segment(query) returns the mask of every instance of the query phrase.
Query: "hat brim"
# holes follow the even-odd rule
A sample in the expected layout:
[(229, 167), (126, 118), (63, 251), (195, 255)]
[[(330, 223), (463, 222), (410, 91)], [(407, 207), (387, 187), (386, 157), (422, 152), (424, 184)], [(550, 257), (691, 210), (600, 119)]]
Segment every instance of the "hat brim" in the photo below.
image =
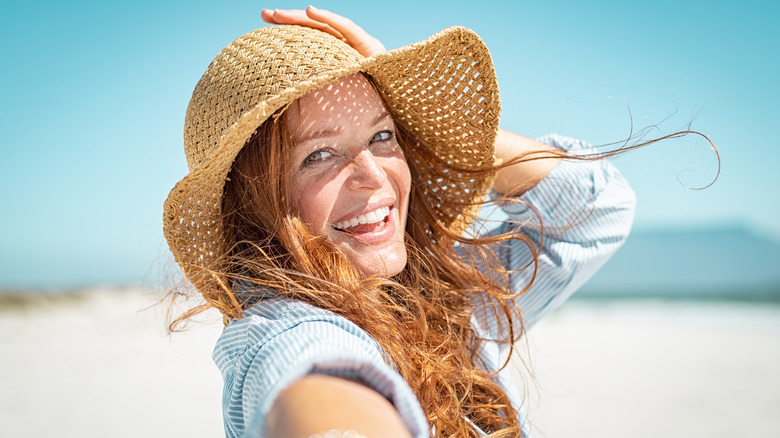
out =
[(492, 186), (492, 178), (477, 179), (459, 176), (458, 169), (467, 168), (477, 169), (494, 164), (494, 144), (498, 128), (500, 108), (497, 80), (490, 55), (481, 38), (468, 28), (452, 26), (425, 40), (319, 74), (298, 83), (259, 103), (247, 111), (221, 135), (216, 146), (171, 191), (164, 205), (164, 233), (175, 259), (187, 276), (197, 287), (210, 270), (217, 269), (214, 263), (223, 252), (221, 234), (221, 206), (225, 180), (238, 153), (260, 125), (275, 113), (309, 92), (323, 87), (353, 73), (364, 72), (373, 78), (384, 95), (397, 122), (401, 123), (441, 160), (436, 163), (409, 162), (432, 201), (442, 223), (454, 233), (461, 234), (475, 217), (480, 205)]

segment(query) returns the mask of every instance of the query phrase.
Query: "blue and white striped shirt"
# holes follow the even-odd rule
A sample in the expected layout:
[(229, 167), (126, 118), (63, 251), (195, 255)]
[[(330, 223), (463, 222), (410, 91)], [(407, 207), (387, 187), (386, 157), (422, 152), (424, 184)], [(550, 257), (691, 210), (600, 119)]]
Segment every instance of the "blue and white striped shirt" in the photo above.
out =
[[(217, 342), (213, 356), (224, 378), (223, 413), (227, 437), (262, 436), (266, 416), (279, 393), (296, 380), (308, 374), (319, 373), (360, 380), (390, 400), (414, 437), (429, 437), (429, 426), (414, 393), (396, 371), (384, 361), (380, 346), (371, 336), (348, 320), (331, 312), (286, 298), (270, 297), (247, 309), (243, 318), (231, 322)], [(537, 277), (528, 292), (517, 298), (526, 330), (562, 303), (603, 265), (627, 237), (632, 223), (635, 199), (630, 187), (615, 168), (606, 160), (594, 161), (563, 161), (543, 180), (520, 197), (528, 206), (520, 203), (502, 206), (500, 212), (483, 210), (473, 230), (478, 230), (482, 235), (505, 231), (516, 224), (537, 225), (540, 218), (544, 227), (544, 239), (536, 226), (525, 226), (522, 231), (541, 246)], [(516, 269), (528, 265), (534, 257), (523, 242), (512, 241), (493, 248), (503, 266)], [(478, 354), (489, 371), (497, 370), (505, 361), (510, 346), (486, 341)], [(497, 380), (523, 417), (523, 392), (512, 371), (507, 368), (498, 373)], [(472, 318), (472, 324), (479, 338), (494, 339), (500, 336), (495, 320), (478, 307)], [(581, 141), (551, 134), (538, 140), (574, 153), (593, 151)], [(511, 274), (512, 285), (519, 290), (527, 285), (533, 270), (529, 267)], [(530, 430), (524, 418), (519, 419), (527, 436)]]

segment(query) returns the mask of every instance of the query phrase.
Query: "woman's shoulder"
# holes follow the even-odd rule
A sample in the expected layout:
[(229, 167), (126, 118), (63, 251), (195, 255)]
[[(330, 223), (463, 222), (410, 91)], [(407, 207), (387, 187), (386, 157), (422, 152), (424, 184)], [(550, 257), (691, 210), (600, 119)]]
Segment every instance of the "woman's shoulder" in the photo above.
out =
[(425, 417), (414, 394), (392, 365), (388, 363), (389, 359), (377, 342), (366, 332), (347, 319), (333, 312), (296, 300), (280, 297), (261, 299), (245, 311), (243, 317), (230, 322), (218, 341), (214, 351), (214, 359), (223, 375), (224, 383), (223, 409), (227, 430), (235, 431), (235, 436), (242, 436), (245, 430), (264, 430), (265, 418), (278, 395), (291, 384), (306, 375), (323, 374), (360, 382), (389, 399), (412, 430), (426, 430)]
[(321, 344), (356, 342), (379, 349), (373, 338), (349, 320), (335, 313), (298, 300), (277, 296), (259, 301), (247, 309), (242, 317), (231, 321), (218, 339), (214, 351), (214, 359), (220, 368), (228, 367), (231, 363), (248, 354), (253, 356), (262, 351), (268, 354), (285, 355), (303, 347), (301, 344), (304, 339)]

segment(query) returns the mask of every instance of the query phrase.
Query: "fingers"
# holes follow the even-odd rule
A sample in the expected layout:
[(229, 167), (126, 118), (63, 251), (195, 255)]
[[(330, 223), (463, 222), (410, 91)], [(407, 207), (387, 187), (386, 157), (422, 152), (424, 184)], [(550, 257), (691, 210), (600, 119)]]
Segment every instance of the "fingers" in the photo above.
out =
[(272, 24), (287, 25), (300, 25), (320, 30), (328, 33), (344, 41), (349, 43), (343, 34), (332, 27), (326, 22), (318, 21), (307, 16), (306, 12), (302, 10), (263, 9), (261, 13), (261, 17), (264, 21)]
[(350, 44), (364, 56), (370, 56), (385, 52), (385, 48), (381, 42), (369, 34), (361, 27), (356, 24), (351, 20), (338, 14), (325, 10), (309, 6), (305, 11), (306, 16), (315, 21), (327, 24), (330, 27), (341, 34), (345, 38), (346, 42)]
[(382, 43), (348, 18), (329, 11), (310, 6), (305, 10), (263, 9), (261, 13), (262, 20), (272, 24), (289, 25), (301, 25), (326, 32), (345, 42), (354, 48), (365, 57), (376, 55), (386, 51)]

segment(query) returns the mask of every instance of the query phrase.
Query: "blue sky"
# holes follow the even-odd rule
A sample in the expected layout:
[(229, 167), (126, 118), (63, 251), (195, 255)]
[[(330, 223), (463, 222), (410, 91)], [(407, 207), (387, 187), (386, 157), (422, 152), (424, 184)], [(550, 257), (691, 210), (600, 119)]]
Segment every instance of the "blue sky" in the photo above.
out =
[[(780, 143), (771, 127), (777, 126), (780, 70), (778, 18), (780, 7), (773, 1), (722, 2), (662, 1), (651, 2), (604, 1), (600, 2), (539, 1), (491, 2), (320, 2), (315, 5), (345, 14), (380, 38), (389, 49), (415, 42), (451, 25), (469, 26), (484, 38), (495, 59), (503, 101), (502, 126), (532, 137), (555, 131), (603, 145), (624, 139), (633, 125), (635, 131), (650, 127), (651, 137), (685, 128), (688, 124), (710, 136), (720, 149), (723, 170), (718, 181), (708, 190), (694, 191), (683, 187), (704, 185), (715, 175), (715, 159), (706, 142), (695, 138), (672, 141), (623, 156), (616, 160), (639, 195), (636, 228), (713, 228), (735, 224), (780, 241), (780, 198), (776, 193), (780, 186)], [(232, 39), (262, 24), (259, 15), (262, 7), (305, 7), (308, 3), (235, 1), (171, 1), (97, 2), (97, 1), (6, 3), (0, 16), (1, 67), (0, 148), (0, 287), (76, 287), (89, 284), (136, 283), (155, 284), (168, 275), (168, 251), (161, 232), (162, 201), (186, 171), (181, 133), (185, 108), (195, 83), (216, 53)]]

